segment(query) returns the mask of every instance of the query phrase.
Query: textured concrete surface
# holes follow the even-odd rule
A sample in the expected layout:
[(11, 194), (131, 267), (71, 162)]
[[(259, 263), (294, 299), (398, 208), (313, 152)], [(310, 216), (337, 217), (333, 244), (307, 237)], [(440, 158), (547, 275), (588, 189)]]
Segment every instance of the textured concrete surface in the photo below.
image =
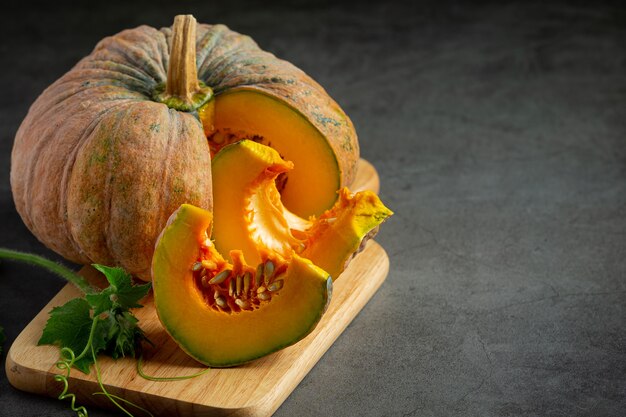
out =
[[(14, 210), (8, 182), (10, 151), (15, 131), (35, 97), (91, 49), (101, 37), (138, 24), (169, 25), (174, 13), (193, 12), (201, 22), (222, 22), (255, 38), (263, 47), (295, 63), (321, 82), (353, 118), (360, 135), (363, 156), (374, 163), (382, 176), (382, 197), (397, 214), (383, 228), (377, 240), (388, 250), (393, 267), (380, 291), (278, 411), (276, 416), (620, 416), (626, 408), (626, 14), (623, 6), (532, 2), (469, 5), (442, 2), (376, 5), (303, 2), (294, 7), (205, 1), (201, 2), (137, 4), (58, 8), (50, 5), (18, 13), (17, 8), (4, 8), (1, 32), (0, 123), (0, 245), (54, 256), (30, 235)], [(2, 262), (0, 266), (0, 323), (7, 331), (6, 347), (63, 284), (58, 278), (27, 267)], [(0, 416), (71, 416), (65, 403), (15, 391), (0, 371)], [(92, 409), (90, 416), (113, 416), (110, 412)]]

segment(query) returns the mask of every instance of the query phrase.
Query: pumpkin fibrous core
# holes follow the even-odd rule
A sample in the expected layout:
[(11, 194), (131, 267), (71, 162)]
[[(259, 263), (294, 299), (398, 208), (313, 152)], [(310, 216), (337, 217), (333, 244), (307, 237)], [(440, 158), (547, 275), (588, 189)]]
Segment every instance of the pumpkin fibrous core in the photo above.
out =
[(264, 251), (261, 256), (261, 262), (255, 266), (248, 265), (240, 250), (234, 250), (230, 252), (231, 262), (226, 261), (216, 249), (210, 240), (206, 239), (200, 246), (198, 258), (191, 268), (196, 287), (208, 306), (216, 311), (227, 313), (256, 310), (279, 295), (285, 285), (290, 285), (290, 281), (284, 281), (288, 274), (289, 262), (277, 253), (268, 251)]

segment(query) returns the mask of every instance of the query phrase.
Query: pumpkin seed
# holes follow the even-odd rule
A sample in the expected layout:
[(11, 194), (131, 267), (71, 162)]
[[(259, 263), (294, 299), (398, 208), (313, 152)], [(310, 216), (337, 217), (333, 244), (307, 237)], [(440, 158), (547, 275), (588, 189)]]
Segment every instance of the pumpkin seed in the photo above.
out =
[(275, 267), (274, 263), (270, 260), (268, 260), (265, 265), (264, 270), (264, 281), (266, 285), (269, 285), (273, 276), (275, 269)]
[(258, 293), (258, 298), (263, 301), (269, 300), (271, 297), (269, 292), (263, 292), (259, 294)]
[(226, 308), (227, 307), (227, 303), (223, 296), (218, 296), (215, 300), (216, 304), (220, 307), (222, 308)]
[(237, 296), (240, 296), (242, 289), (243, 280), (243, 276), (239, 275), (236, 278), (236, 288), (235, 292)]
[(200, 270), (202, 267), (202, 263), (200, 262), (195, 262), (192, 267), (192, 271), (196, 272)]
[(217, 266), (215, 262), (208, 260), (203, 260), (201, 263), (202, 267), (209, 270), (213, 270), (217, 268)]
[(251, 281), (251, 274), (250, 272), (246, 272), (243, 277), (243, 292), (244, 296), (247, 296), (248, 292), (249, 293)]
[(236, 300), (235, 298), (235, 302), (240, 308), (244, 309), (250, 306), (249, 305), (249, 304), (245, 301), (241, 299), (237, 298)]
[(235, 292), (235, 286), (236, 284), (234, 279), (231, 279), (229, 283), (229, 296), (233, 297)]
[(223, 271), (214, 276), (209, 282), (209, 284), (220, 284), (226, 280), (230, 275), (232, 271), (227, 269)]
[(281, 289), (282, 289), (284, 282), (282, 279), (279, 279), (270, 284), (267, 289), (268, 291), (273, 292), (277, 291)]
[(217, 290), (215, 290), (214, 295), (214, 299), (218, 299), (216, 298), (220, 297), (220, 292)]
[(337, 219), (336, 217), (333, 217), (325, 219), (328, 224), (330, 224), (334, 223)]
[(208, 281), (206, 276), (202, 276), (201, 279), (201, 283), (204, 288), (209, 288), (210, 286), (210, 282)]
[(266, 291), (266, 288), (264, 286), (260, 286), (257, 290), (257, 294), (260, 294)]
[(273, 262), (270, 260), (268, 260), (265, 264), (264, 271), (264, 275), (267, 276), (272, 276), (275, 270), (275, 266)]
[(255, 287), (259, 287), (260, 286), (263, 279), (263, 272), (264, 266), (262, 263), (257, 266), (255, 277)]

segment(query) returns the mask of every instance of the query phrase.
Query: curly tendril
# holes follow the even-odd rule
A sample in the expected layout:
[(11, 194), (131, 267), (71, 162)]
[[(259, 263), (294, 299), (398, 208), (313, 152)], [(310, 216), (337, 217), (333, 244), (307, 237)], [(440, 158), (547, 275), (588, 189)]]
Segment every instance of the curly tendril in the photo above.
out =
[(62, 391), (58, 397), (59, 400), (63, 400), (70, 399), (70, 406), (72, 411), (76, 412), (78, 417), (88, 417), (88, 412), (84, 406), (76, 406), (76, 396), (72, 393), (68, 393), (69, 389), (69, 383), (68, 379), (70, 375), (70, 370), (76, 359), (74, 352), (68, 348), (63, 348), (61, 351), (61, 360), (55, 363), (56, 368), (65, 372), (64, 374), (59, 374), (54, 376), (54, 380), (63, 383), (63, 387)]
[(92, 323), (87, 343), (80, 355), (76, 356), (72, 349), (65, 347), (60, 350), (60, 360), (55, 364), (56, 368), (66, 372), (63, 374), (59, 374), (54, 377), (55, 381), (62, 382), (63, 384), (63, 388), (61, 393), (58, 397), (59, 400), (69, 399), (72, 411), (76, 412), (78, 417), (88, 417), (88, 412), (84, 406), (76, 406), (76, 396), (72, 393), (68, 393), (69, 389), (69, 379), (71, 368), (76, 362), (78, 360), (85, 356), (89, 350), (93, 351), (93, 338), (99, 317), (94, 317)]
[(95, 331), (99, 319), (97, 315), (93, 319), (88, 340), (86, 345), (80, 355), (76, 356), (72, 349), (65, 347), (61, 349), (60, 354), (61, 358), (55, 365), (57, 369), (64, 371), (64, 373), (55, 375), (54, 380), (63, 383), (63, 388), (61, 393), (58, 397), (59, 400), (69, 400), (71, 409), (76, 413), (77, 417), (88, 417), (88, 410), (83, 406), (76, 406), (76, 395), (69, 392), (69, 378), (72, 366), (85, 355), (90, 352), (94, 362), (94, 366), (96, 373), (96, 378), (102, 392), (97, 392), (92, 395), (104, 395), (117, 407), (129, 417), (135, 417), (132, 413), (122, 406), (119, 402), (127, 404), (143, 412), (150, 417), (155, 416), (147, 410), (133, 403), (118, 396), (109, 393), (105, 388), (103, 384), (100, 371), (97, 362), (96, 353), (93, 344), (93, 339)]
[[(60, 350), (60, 360), (55, 364), (56, 368), (65, 372), (62, 374), (55, 375), (54, 380), (63, 383), (63, 387), (62, 391), (58, 397), (59, 400), (69, 400), (71, 409), (76, 413), (77, 417), (88, 417), (88, 410), (83, 406), (77, 406), (75, 394), (69, 392), (69, 378), (71, 369), (74, 364), (90, 352), (94, 362), (94, 367), (96, 374), (96, 379), (101, 391), (93, 393), (92, 395), (104, 395), (121, 411), (129, 417), (135, 416), (120, 403), (123, 403), (139, 410), (149, 417), (155, 417), (152, 413), (146, 409), (130, 401), (108, 392), (103, 384), (100, 370), (97, 361), (96, 353), (93, 344), (93, 339), (95, 331), (99, 319), (97, 315), (93, 319), (88, 340), (86, 346), (77, 357), (72, 349), (65, 347)], [(198, 377), (208, 372), (212, 368), (208, 368), (191, 375), (174, 377), (156, 377), (145, 374), (143, 370), (143, 356), (141, 355), (137, 361), (137, 372), (144, 379), (152, 381), (178, 381)]]

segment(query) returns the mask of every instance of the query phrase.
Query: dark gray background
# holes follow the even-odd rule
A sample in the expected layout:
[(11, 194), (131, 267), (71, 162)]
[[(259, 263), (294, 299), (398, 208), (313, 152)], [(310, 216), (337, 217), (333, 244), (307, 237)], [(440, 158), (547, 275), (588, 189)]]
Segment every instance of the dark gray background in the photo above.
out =
[[(144, 23), (158, 27), (169, 25), (176, 13), (191, 12), (203, 23), (221, 22), (256, 39), (261, 46), (298, 65), (324, 85), (351, 116), (359, 133), (363, 156), (375, 164), (382, 178), (382, 198), (396, 213), (377, 238), (391, 256), (391, 270), (386, 283), (278, 411), (276, 416), (619, 416), (626, 408), (626, 13), (623, 5), (554, 2), (476, 3), (337, 4), (333, 2), (299, 2), (298, 6), (208, 1), (196, 2), (142, 3), (59, 6), (2, 6), (0, 86), (0, 245), (55, 257), (27, 232), (14, 208), (9, 186), (10, 152), (15, 131), (36, 96), (90, 50), (101, 37)], [(5, 351), (21, 330), (64, 284), (60, 279), (26, 266), (0, 263), (0, 323), (6, 330)], [(70, 416), (66, 403), (15, 391), (0, 371), (0, 415), (5, 416)], [(109, 416), (113, 413), (91, 409), (90, 416)]]

